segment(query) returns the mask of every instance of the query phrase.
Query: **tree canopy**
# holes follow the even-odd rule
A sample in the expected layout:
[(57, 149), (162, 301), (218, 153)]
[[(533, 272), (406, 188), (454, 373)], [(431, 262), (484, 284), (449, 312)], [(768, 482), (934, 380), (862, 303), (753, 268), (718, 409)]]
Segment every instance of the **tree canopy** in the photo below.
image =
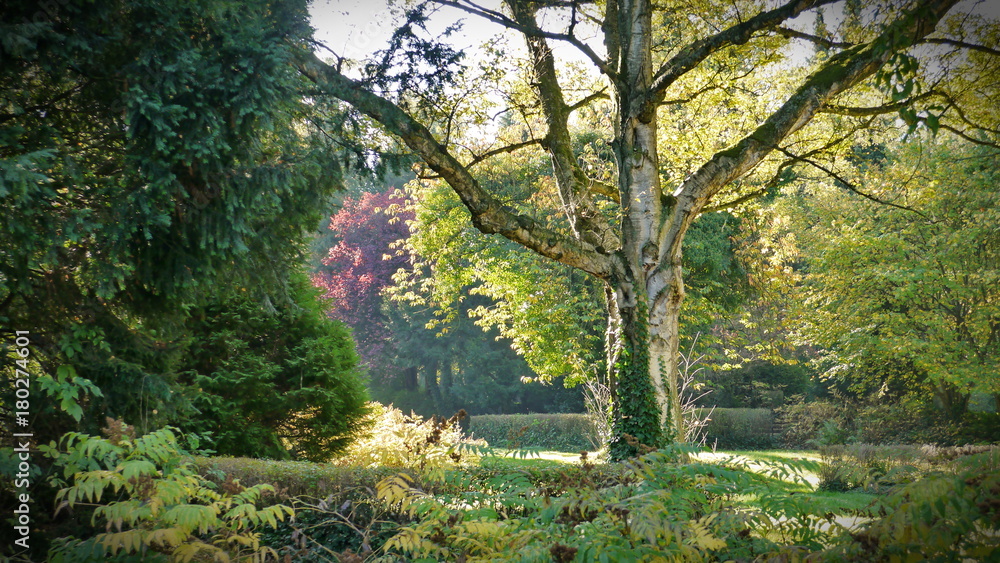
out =
[(874, 162), (865, 162), (865, 189), (894, 206), (833, 196), (830, 186), (818, 188), (814, 197), (789, 200), (784, 205), (804, 204), (806, 208), (793, 210), (798, 243), (808, 260), (802, 295), (803, 337), (828, 351), (827, 364), (837, 371), (853, 370), (877, 376), (880, 372), (869, 367), (871, 356), (908, 365), (916, 373), (927, 377), (943, 407), (954, 415), (963, 412), (970, 392), (999, 393), (1000, 383), (996, 378), (1000, 348), (1000, 311), (997, 307), (1000, 276), (1000, 235), (995, 226), (1000, 223), (1000, 200), (995, 189), (1000, 154), (993, 148), (941, 139), (907, 143)]

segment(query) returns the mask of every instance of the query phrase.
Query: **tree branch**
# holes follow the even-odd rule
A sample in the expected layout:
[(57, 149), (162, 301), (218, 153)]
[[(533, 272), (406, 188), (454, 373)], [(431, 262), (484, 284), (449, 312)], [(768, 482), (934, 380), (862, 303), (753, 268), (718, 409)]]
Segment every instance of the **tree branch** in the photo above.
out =
[[(538, 97), (548, 130), (543, 145), (550, 154), (557, 187), (564, 210), (574, 236), (588, 240), (597, 247), (609, 250), (617, 249), (620, 243), (605, 217), (596, 207), (588, 190), (590, 180), (580, 167), (575, 154), (568, 124), (570, 109), (565, 101), (557, 75), (554, 56), (545, 38), (525, 34), (525, 38), (532, 60)], [(534, 7), (521, 0), (506, 0), (516, 24), (529, 31), (538, 29)]]
[(331, 95), (349, 104), (362, 113), (373, 119), (399, 138), (449, 184), (470, 212), (473, 225), (482, 232), (488, 234), (497, 233), (546, 257), (580, 269), (601, 278), (608, 278), (612, 266), (610, 257), (597, 251), (594, 247), (547, 228), (530, 217), (518, 214), (506, 207), (490, 193), (483, 189), (469, 171), (442, 146), (425, 127), (393, 103), (366, 90), (357, 82), (345, 76), (320, 60), (313, 53), (299, 52), (296, 65), (300, 72)]
[[(752, 169), (783, 140), (806, 125), (829, 100), (875, 73), (894, 53), (911, 45), (933, 31), (937, 23), (958, 0), (926, 0), (914, 9), (903, 14), (870, 43), (856, 46), (834, 55), (817, 71), (808, 77), (803, 85), (776, 111), (755, 130), (731, 147), (718, 153), (684, 181), (679, 190), (674, 213), (684, 215), (699, 211), (721, 188)], [(665, 238), (670, 234), (665, 229), (661, 234), (660, 249), (661, 255), (668, 250)]]
[(989, 54), (995, 56), (1000, 56), (1000, 50), (982, 45), (970, 43), (963, 41), (945, 38), (926, 38), (920, 42), (922, 43), (931, 44), (938, 44), (954, 46), (964, 49), (973, 50)]
[(916, 102), (940, 94), (938, 91), (930, 90), (919, 95), (900, 101), (879, 106), (867, 107), (843, 106), (827, 104), (818, 109), (818, 113), (827, 113), (852, 117), (866, 117), (898, 112), (899, 110), (910, 106)]
[(794, 159), (789, 159), (779, 165), (778, 169), (772, 177), (759, 189), (727, 202), (711, 206), (705, 206), (700, 213), (708, 213), (730, 209), (764, 195), (769, 191), (780, 184), (784, 170), (797, 161)]
[(587, 105), (597, 99), (608, 99), (610, 98), (606, 92), (608, 87), (606, 87), (587, 96), (575, 103), (568, 106), (568, 110), (570, 113)]
[(483, 153), (475, 155), (472, 160), (467, 163), (465, 167), (470, 168), (481, 162), (499, 154), (508, 153), (512, 153), (525, 147), (544, 144), (544, 139), (533, 138), (525, 141), (508, 145), (498, 148), (489, 150)]
[(694, 68), (709, 56), (725, 47), (743, 44), (749, 40), (754, 32), (770, 28), (809, 9), (833, 2), (834, 0), (791, 0), (780, 7), (760, 14), (710, 37), (698, 40), (690, 44), (661, 66), (653, 78), (648, 104), (658, 104), (663, 98), (668, 87), (686, 73)]
[(431, 0), (438, 4), (453, 7), (474, 15), (481, 17), (510, 29), (518, 31), (528, 36), (540, 38), (564, 41), (575, 47), (589, 59), (600, 71), (614, 80), (616, 75), (614, 71), (608, 66), (607, 62), (603, 59), (587, 45), (571, 33), (556, 33), (545, 31), (537, 27), (528, 27), (514, 20), (499, 12), (485, 8), (468, 0)]
[(833, 41), (814, 35), (783, 27), (779, 27), (774, 30), (777, 34), (789, 39), (794, 38), (808, 41), (828, 49), (846, 49), (854, 46), (854, 43)]
[(847, 190), (876, 203), (887, 206), (914, 213), (926, 219), (927, 215), (920, 211), (913, 208), (887, 201), (862, 191), (854, 184), (832, 170), (806, 157), (795, 155), (784, 149), (779, 147), (777, 150), (794, 160), (802, 162), (814, 167), (823, 172), (843, 186)]

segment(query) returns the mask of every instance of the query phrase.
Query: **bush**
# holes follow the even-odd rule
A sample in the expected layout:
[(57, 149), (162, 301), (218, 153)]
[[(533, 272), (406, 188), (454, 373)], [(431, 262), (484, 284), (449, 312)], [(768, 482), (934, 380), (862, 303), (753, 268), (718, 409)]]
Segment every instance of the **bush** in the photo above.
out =
[(989, 446), (973, 445), (944, 447), (933, 445), (886, 445), (852, 444), (847, 445), (822, 446), (819, 450), (823, 462), (818, 472), (820, 479), (819, 488), (824, 490), (841, 491), (864, 488), (872, 492), (880, 492), (892, 486), (909, 483), (933, 473), (956, 473), (966, 469), (970, 462), (974, 464), (980, 459), (987, 459), (990, 455), (1000, 458), (1000, 446)]
[(955, 435), (954, 429), (949, 431), (947, 422), (941, 417), (936, 417), (926, 404), (911, 398), (893, 404), (871, 405), (860, 409), (856, 421), (856, 437), (858, 441), (875, 444), (941, 443), (954, 443), (954, 438), (946, 438), (950, 434)]
[(397, 408), (369, 402), (370, 413), (366, 422), (371, 426), (366, 435), (352, 444), (345, 454), (331, 461), (338, 465), (362, 467), (413, 467), (431, 465), (439, 466), (454, 465), (463, 461), (475, 461), (474, 446), (486, 446), (485, 442), (472, 440), (464, 437), (460, 423), (468, 416), (463, 409), (448, 419), (434, 415), (426, 420), (415, 414), (405, 415)]
[[(377, 483), (399, 472), (399, 468), (342, 466), (304, 462), (232, 458), (201, 457), (194, 460), (199, 472), (215, 482), (238, 480), (246, 485), (272, 483), (276, 494), (273, 501), (286, 502), (295, 508), (295, 519), (281, 523), (276, 529), (262, 531), (261, 543), (276, 551), (280, 561), (313, 562), (342, 561), (360, 561), (351, 557), (380, 547), (399, 525), (410, 520), (387, 514), (386, 507), (374, 500), (374, 493)], [(338, 554), (331, 558), (331, 552)]]
[(262, 561), (267, 555), (277, 556), (276, 552), (261, 544), (258, 529), (266, 524), (272, 527), (294, 513), (290, 507), (278, 504), (257, 508), (261, 496), (274, 490), (268, 483), (245, 487), (237, 480), (228, 479), (219, 485), (198, 475), (173, 431), (167, 428), (136, 438), (133, 428), (108, 418), (107, 439), (70, 432), (58, 442), (40, 448), (73, 483), (59, 491), (56, 501), (61, 503), (57, 510), (72, 509), (79, 504), (95, 506), (93, 519), (107, 521), (106, 532), (87, 539), (63, 538), (53, 544), (48, 560), (53, 562), (120, 561), (213, 560), (218, 561), (241, 560), (247, 557)]
[(773, 434), (774, 430), (774, 415), (770, 409), (717, 408), (712, 411), (704, 430), (707, 445), (728, 449), (766, 449), (774, 446)]
[(819, 448), (822, 464), (818, 473), (820, 480), (817, 489), (840, 492), (858, 489), (866, 489), (872, 492), (876, 492), (888, 486), (912, 481), (919, 476), (919, 465), (926, 469), (926, 464), (921, 464), (923, 457), (919, 446), (878, 446), (867, 444), (854, 444), (850, 445), (826, 445)]
[(1000, 561), (1000, 545), (997, 541), (1000, 531), (1000, 451), (995, 450), (964, 459), (959, 473), (938, 473), (894, 490), (886, 499), (888, 514), (851, 533), (840, 536), (837, 544), (820, 554), (819, 561)]
[(844, 442), (848, 436), (847, 432), (851, 428), (845, 407), (826, 401), (816, 401), (812, 402), (804, 402), (787, 405), (776, 410), (779, 425), (782, 429), (778, 440), (781, 445), (789, 448), (798, 449), (816, 447), (816, 445), (831, 445), (831, 442)]
[(296, 275), (289, 284), (293, 302), (280, 304), (270, 312), (247, 292), (229, 291), (218, 297), (216, 303), (192, 310), (187, 324), (193, 342), (187, 351), (182, 376), (184, 382), (197, 389), (191, 400), (200, 413), (180, 424), (186, 430), (212, 434), (214, 449), (223, 455), (323, 461), (343, 451), (362, 430), (367, 397), (350, 332), (344, 325), (327, 317), (316, 300), (316, 291), (304, 276)]
[(571, 452), (592, 450), (594, 443), (598, 443), (597, 428), (592, 418), (586, 414), (514, 414), (510, 415), (480, 415), (470, 417), (469, 431), (472, 436), (484, 440), (494, 447), (507, 448), (536, 448)]
[[(423, 561), (661, 561), (752, 560), (756, 555), (770, 553), (781, 546), (761, 536), (778, 536), (819, 550), (823, 532), (815, 525), (820, 519), (808, 513), (808, 502), (778, 500), (770, 481), (750, 474), (738, 460), (730, 460), (731, 466), (679, 461), (694, 451), (684, 446), (675, 446), (619, 464), (624, 472), (613, 485), (594, 476), (596, 467), (585, 463), (556, 489), (540, 487), (520, 474), (501, 475), (477, 487), (467, 487), (462, 495), (431, 494), (410, 476), (404, 474), (381, 482), (377, 495), (399, 511), (417, 518), (415, 523), (402, 527), (384, 546), (388, 555)], [(767, 513), (734, 509), (747, 493), (759, 497)], [(782, 463), (766, 473), (772, 478), (797, 476), (804, 482), (800, 469)]]

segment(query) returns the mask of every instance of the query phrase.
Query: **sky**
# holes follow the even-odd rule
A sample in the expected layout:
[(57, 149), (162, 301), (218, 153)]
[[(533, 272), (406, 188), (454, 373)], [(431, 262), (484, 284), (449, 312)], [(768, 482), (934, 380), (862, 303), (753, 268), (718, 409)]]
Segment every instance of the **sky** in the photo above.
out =
[[(384, 46), (392, 32), (393, 14), (385, 0), (312, 0), (310, 7), (313, 26), (316, 30), (316, 38), (342, 56), (358, 59)], [(440, 31), (449, 22), (464, 18), (464, 29), (454, 40), (454, 45), (462, 49), (476, 46), (502, 30), (500, 26), (454, 8), (442, 7), (441, 12), (432, 19), (432, 31)], [(1000, 0), (965, 0), (957, 7), (956, 12), (969, 11), (996, 16), (1000, 15)], [(828, 26), (836, 26), (838, 4), (826, 8)], [(480, 4), (495, 9), (500, 5), (499, 0), (483, 0)], [(558, 54), (582, 60), (571, 47)], [(808, 22), (803, 22), (796, 27), (805, 30), (811, 30), (811, 14)], [(601, 49), (600, 41), (588, 41), (596, 51)], [(558, 41), (554, 47), (558, 49)]]
[[(357, 59), (384, 47), (393, 30), (393, 13), (384, 0), (314, 0), (309, 4), (316, 39), (325, 44), (342, 56)], [(465, 20), (462, 31), (453, 38), (455, 46), (462, 48), (473, 47), (502, 30), (500, 26), (454, 8), (442, 7), (440, 13), (432, 18), (430, 30), (440, 32), (449, 23), (461, 18)], [(488, 6), (498, 2), (483, 3)]]

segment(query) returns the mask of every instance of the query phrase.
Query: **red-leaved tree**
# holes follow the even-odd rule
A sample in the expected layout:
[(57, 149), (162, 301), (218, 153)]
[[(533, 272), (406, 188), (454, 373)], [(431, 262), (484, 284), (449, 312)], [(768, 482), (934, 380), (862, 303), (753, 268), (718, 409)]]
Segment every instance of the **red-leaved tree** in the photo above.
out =
[(405, 198), (392, 188), (382, 193), (364, 193), (358, 198), (345, 198), (339, 211), (332, 216), (329, 228), (340, 239), (330, 249), (322, 264), (328, 267), (313, 277), (313, 283), (324, 291), (324, 296), (331, 299), (330, 316), (340, 320), (352, 328), (358, 351), (373, 377), (385, 377), (395, 354), (391, 349), (391, 334), (386, 317), (381, 309), (383, 288), (392, 284), (392, 276), (399, 268), (408, 266), (408, 256), (393, 249), (394, 243), (409, 236), (407, 221), (412, 218), (412, 213), (401, 210)]

